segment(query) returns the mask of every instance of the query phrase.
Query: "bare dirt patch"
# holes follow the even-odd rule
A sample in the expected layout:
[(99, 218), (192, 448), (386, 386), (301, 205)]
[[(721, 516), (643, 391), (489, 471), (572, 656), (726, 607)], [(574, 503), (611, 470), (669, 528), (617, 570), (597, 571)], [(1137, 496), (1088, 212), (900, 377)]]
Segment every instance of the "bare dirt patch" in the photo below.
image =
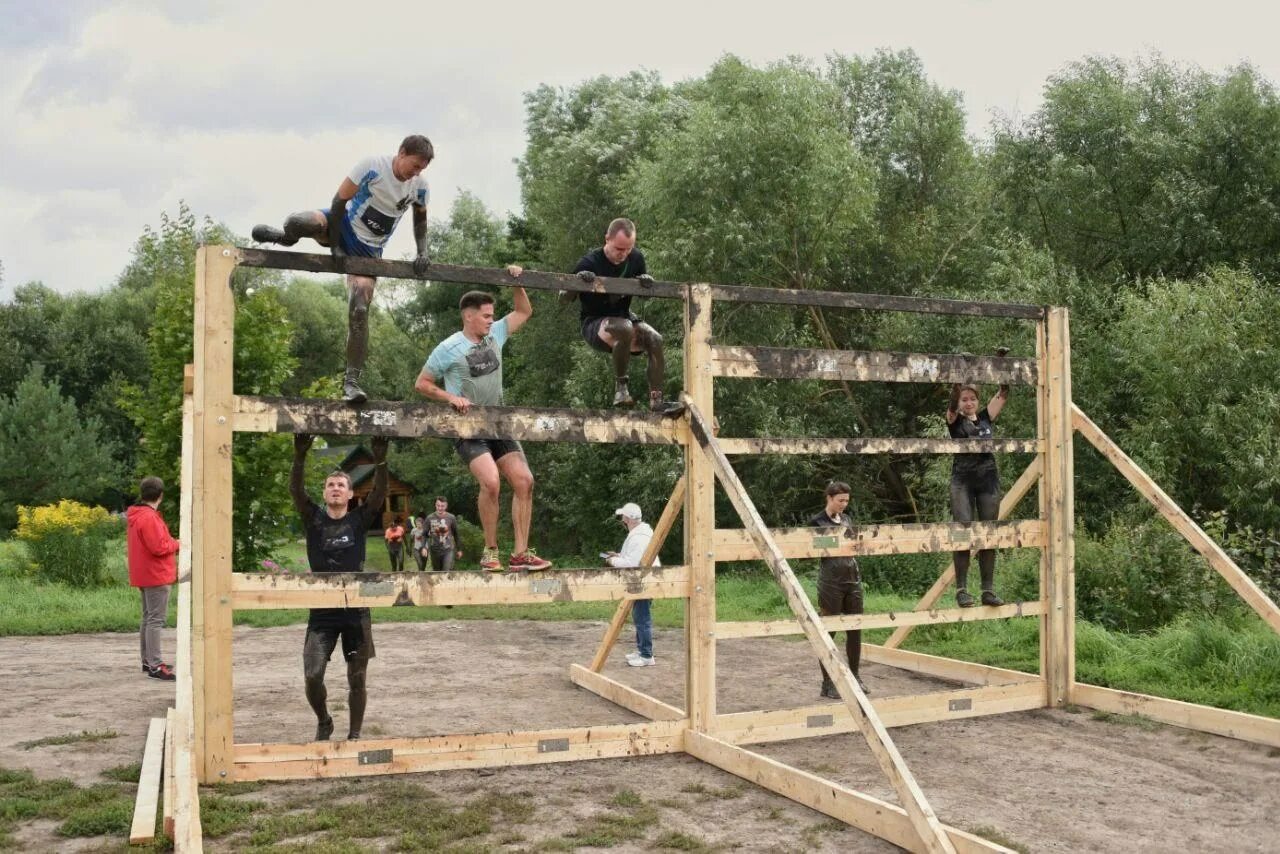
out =
[[(1174, 728), (1053, 710), (892, 729), (892, 735), (941, 819), (958, 827), (996, 830), (1006, 839), (1033, 851), (1274, 851), (1280, 803), (1280, 760), (1270, 748)], [(723, 850), (892, 851), (893, 847), (683, 755), (398, 777), (448, 804), (464, 804), (491, 792), (516, 796), (534, 808), (472, 844), (492, 850), (566, 850), (565, 835), (623, 815), (635, 819), (629, 834), (612, 839), (614, 851), (649, 851), (662, 844), (694, 851), (697, 844)], [(463, 621), (375, 626), (378, 655), (371, 667), (366, 737), (414, 736), (629, 722), (636, 717), (571, 684), (564, 674), (569, 663), (588, 661), (602, 631), (602, 623)], [(135, 635), (107, 634), (0, 640), (0, 767), (32, 770), (40, 778), (67, 777), (83, 784), (102, 782), (102, 771), (140, 759), (148, 719), (171, 705), (174, 687), (141, 674)], [(303, 741), (311, 736), (315, 723), (303, 696), (301, 657), (303, 628), (235, 629), (236, 742)], [(718, 647), (720, 709), (728, 712), (816, 703), (820, 677), (804, 644), (779, 638), (722, 642)], [(896, 800), (859, 736), (841, 735), (751, 748), (888, 800)], [(605, 672), (675, 705), (683, 705), (683, 634), (658, 631), (656, 668), (627, 668), (620, 644)], [(244, 796), (275, 804), (354, 797), (371, 781), (270, 784)], [(863, 675), (875, 697), (923, 693), (952, 685), (869, 664)], [(56, 838), (45, 825), (23, 827), (22, 843), (44, 849), (83, 850), (84, 843)], [(345, 683), (341, 662), (334, 662), (327, 678), (338, 733), (346, 732)], [(24, 748), (24, 744), (87, 732), (115, 731), (119, 737)], [(235, 835), (209, 843), (210, 850), (237, 850), (248, 841)], [(386, 840), (363, 840), (374, 849), (394, 847), (392, 827)]]

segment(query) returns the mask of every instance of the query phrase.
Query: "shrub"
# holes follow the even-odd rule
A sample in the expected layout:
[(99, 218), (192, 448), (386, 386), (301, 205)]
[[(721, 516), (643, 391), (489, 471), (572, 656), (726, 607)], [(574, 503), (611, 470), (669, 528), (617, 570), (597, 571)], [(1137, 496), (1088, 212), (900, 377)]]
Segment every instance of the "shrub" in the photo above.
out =
[(87, 506), (71, 500), (63, 500), (56, 504), (34, 507), (18, 506), (17, 537), (27, 545), (35, 573), (43, 579), (80, 587), (102, 586), (107, 580), (105, 569), (105, 552), (108, 539), (120, 533), (120, 523), (112, 518), (104, 508)]

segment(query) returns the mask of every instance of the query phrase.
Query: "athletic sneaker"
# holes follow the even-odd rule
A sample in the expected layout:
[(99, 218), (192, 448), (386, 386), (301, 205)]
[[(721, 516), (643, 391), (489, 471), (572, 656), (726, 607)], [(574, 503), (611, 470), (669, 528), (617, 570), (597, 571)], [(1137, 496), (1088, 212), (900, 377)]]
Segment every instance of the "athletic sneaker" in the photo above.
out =
[(334, 729), (334, 722), (331, 716), (318, 723), (315, 737), (315, 741), (326, 741), (330, 739)]
[(552, 562), (539, 557), (535, 550), (531, 548), (520, 554), (513, 553), (510, 557), (508, 564), (509, 571), (538, 571), (552, 568)]
[(286, 237), (282, 230), (266, 225), (260, 225), (253, 226), (251, 233), (251, 237), (255, 242), (262, 243), (282, 243)]
[(996, 594), (992, 591), (984, 590), (981, 594), (981, 604), (985, 606), (1000, 606), (1004, 604), (1003, 600)]
[(630, 666), (634, 667), (653, 666), (657, 664), (655, 658), (651, 656), (647, 657), (643, 656), (637, 651), (626, 654), (626, 663)]
[(964, 608), (973, 607), (975, 604), (973, 597), (966, 589), (957, 590), (956, 597), (956, 602), (959, 607)]
[(479, 564), (481, 569), (487, 571), (502, 571), (503, 569), (498, 549), (485, 547), (483, 550)]
[(176, 676), (171, 666), (162, 662), (154, 668), (148, 669), (148, 676), (164, 681), (176, 681)]

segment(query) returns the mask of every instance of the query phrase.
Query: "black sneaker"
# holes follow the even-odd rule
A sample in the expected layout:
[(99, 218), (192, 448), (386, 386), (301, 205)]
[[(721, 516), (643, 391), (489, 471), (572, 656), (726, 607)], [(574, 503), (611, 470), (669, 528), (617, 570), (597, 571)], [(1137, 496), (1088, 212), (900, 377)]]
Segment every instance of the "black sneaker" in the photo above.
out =
[(334, 723), (331, 716), (319, 722), (316, 730), (315, 741), (326, 741), (330, 739), (334, 729)]
[(959, 607), (964, 608), (972, 607), (975, 605), (975, 601), (969, 592), (965, 589), (957, 590), (956, 597), (956, 602)]
[(864, 695), (868, 695), (871, 693), (861, 678), (855, 674), (855, 678)]
[(349, 731), (347, 738), (348, 741), (355, 741), (360, 739), (360, 730), (355, 730), (353, 731)]
[(260, 243), (283, 243), (286, 237), (285, 233), (280, 229), (266, 225), (260, 224), (254, 226), (251, 231), (251, 236), (254, 241)]
[(820, 694), (823, 698), (840, 700), (840, 696), (836, 688), (832, 682), (825, 682), (822, 686)]
[(983, 590), (981, 594), (981, 604), (984, 606), (1000, 606), (1004, 604), (1002, 599), (992, 591)]

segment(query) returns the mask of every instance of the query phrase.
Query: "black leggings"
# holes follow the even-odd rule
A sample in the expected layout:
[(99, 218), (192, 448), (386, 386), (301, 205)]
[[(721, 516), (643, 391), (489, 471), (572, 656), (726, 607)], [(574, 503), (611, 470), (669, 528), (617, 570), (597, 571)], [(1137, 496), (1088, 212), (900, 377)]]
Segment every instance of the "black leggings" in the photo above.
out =
[[(993, 466), (988, 469), (970, 474), (953, 473), (950, 486), (953, 519), (957, 522), (971, 522), (976, 520), (993, 521), (998, 518), (1001, 497), (998, 474)], [(978, 552), (979, 564), (983, 590), (993, 590), (995, 554), (994, 549), (983, 549)], [(965, 590), (970, 562), (970, 550), (953, 552), (957, 590)]]

